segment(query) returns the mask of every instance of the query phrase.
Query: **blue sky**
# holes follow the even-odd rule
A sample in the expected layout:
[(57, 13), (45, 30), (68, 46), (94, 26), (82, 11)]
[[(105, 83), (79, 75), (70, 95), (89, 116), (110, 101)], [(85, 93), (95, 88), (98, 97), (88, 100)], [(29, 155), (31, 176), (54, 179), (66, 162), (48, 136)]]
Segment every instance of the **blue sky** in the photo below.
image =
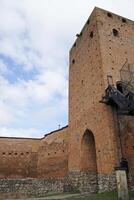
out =
[(75, 35), (79, 33), (94, 7), (97, 6), (134, 20), (134, 11), (133, 13), (134, 4), (133, 0), (68, 0), (19, 0), (0, 0), (0, 136), (7, 136), (30, 137), (41, 137), (46, 133), (58, 128), (59, 124), (64, 127), (68, 122), (68, 57), (69, 51), (75, 39)]

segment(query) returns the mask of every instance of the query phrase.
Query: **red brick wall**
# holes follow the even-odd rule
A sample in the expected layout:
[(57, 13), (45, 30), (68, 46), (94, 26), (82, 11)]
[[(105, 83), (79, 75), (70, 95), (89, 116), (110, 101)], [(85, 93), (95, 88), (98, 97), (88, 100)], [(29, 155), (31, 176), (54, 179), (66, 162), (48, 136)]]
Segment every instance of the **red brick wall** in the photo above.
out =
[[(81, 170), (80, 165), (81, 161), (81, 157), (80, 157), (82, 149), (81, 143), (85, 130), (88, 129), (93, 133), (95, 139), (96, 151), (96, 155), (97, 169), (99, 173), (111, 173), (118, 161), (117, 152), (117, 148), (114, 123), (113, 118), (112, 108), (100, 103), (100, 101), (105, 90), (104, 75), (100, 43), (100, 33), (98, 29), (97, 13), (98, 9), (95, 9), (86, 24), (82, 30), (82, 32), (76, 41), (70, 52), (70, 68), (69, 91), (69, 117), (70, 145), (69, 150), (72, 154), (69, 154), (69, 170), (72, 171), (77, 170)], [(106, 42), (102, 45), (107, 45)]]
[(64, 129), (56, 132), (48, 136), (44, 139), (43, 140), (39, 150), (38, 163), (38, 176), (41, 177), (48, 178), (63, 177), (67, 175), (68, 171), (68, 128), (66, 128)]
[(5, 138), (1, 138), (0, 141), (0, 178), (19, 178), (32, 177), (36, 177), (37, 173), (37, 161), (38, 157), (37, 153), (40, 140), (21, 139)]
[[(117, 15), (111, 13), (111, 17), (108, 17), (108, 12), (103, 10), (97, 10), (97, 21), (100, 39), (100, 46), (102, 61), (103, 73), (103, 77), (105, 85), (106, 88), (107, 86), (107, 75), (112, 75), (114, 84), (121, 79), (120, 75), (120, 71), (126, 60), (131, 64), (134, 63), (134, 22)], [(118, 152), (119, 158), (122, 156), (126, 158), (128, 162), (132, 179), (133, 185), (134, 183), (134, 151), (133, 147), (134, 141), (134, 128), (133, 123), (134, 125), (134, 117), (126, 116), (118, 116), (119, 124), (117, 128), (117, 135), (116, 140), (118, 140), (120, 133), (121, 135), (121, 139), (123, 155), (121, 155), (120, 151)], [(114, 113), (114, 125), (117, 126), (117, 114)], [(118, 30), (118, 35), (114, 37), (113, 30), (114, 29)], [(119, 140), (118, 142), (118, 149), (120, 149)], [(111, 123), (112, 127), (113, 123)]]
[(29, 177), (34, 178), (38, 177), (45, 178), (54, 177), (52, 178), (63, 177), (67, 174), (68, 168), (68, 141), (67, 128), (65, 128), (65, 129), (57, 131), (53, 133), (42, 139), (37, 139), (5, 138), (0, 138), (0, 178), (25, 178)]

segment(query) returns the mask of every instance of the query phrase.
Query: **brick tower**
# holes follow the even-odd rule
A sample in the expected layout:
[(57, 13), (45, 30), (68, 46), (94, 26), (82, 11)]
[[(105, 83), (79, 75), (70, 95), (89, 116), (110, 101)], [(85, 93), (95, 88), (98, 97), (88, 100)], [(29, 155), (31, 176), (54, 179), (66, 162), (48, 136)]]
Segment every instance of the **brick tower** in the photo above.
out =
[(70, 68), (69, 91), (69, 122), (70, 142), (69, 153), (69, 170), (70, 176), (74, 179), (80, 177), (85, 177), (85, 172), (90, 183), (93, 178), (97, 181), (93, 183), (94, 187), (93, 190), (97, 190), (97, 183), (100, 191), (113, 189), (116, 181), (115, 180), (114, 168), (119, 165), (121, 158), (125, 157), (128, 161), (131, 174), (131, 180), (133, 183), (134, 173), (134, 158), (133, 160), (134, 152), (133, 153), (134, 145), (134, 124), (133, 116), (120, 115), (118, 116), (116, 107), (107, 105), (100, 102), (110, 81), (112, 81), (112, 85), (116, 86), (117, 82), (121, 80), (120, 71), (126, 60), (130, 63), (134, 63), (134, 39), (134, 22), (104, 10), (97, 8), (95, 8), (82, 30), (77, 36), (77, 38), (70, 52)]

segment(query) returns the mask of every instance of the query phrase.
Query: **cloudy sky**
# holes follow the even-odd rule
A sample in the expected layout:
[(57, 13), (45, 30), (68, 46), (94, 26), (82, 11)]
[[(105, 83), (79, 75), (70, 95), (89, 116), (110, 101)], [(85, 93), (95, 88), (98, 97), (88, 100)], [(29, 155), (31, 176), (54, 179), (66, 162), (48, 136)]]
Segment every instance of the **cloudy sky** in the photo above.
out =
[(133, 20), (134, 18), (134, 0), (0, 0), (0, 136), (38, 137), (42, 137), (46, 133), (58, 128), (59, 124), (62, 126), (66, 125), (68, 120), (68, 52), (75, 39), (75, 35), (80, 32), (81, 29), (94, 7), (97, 6), (124, 16)]

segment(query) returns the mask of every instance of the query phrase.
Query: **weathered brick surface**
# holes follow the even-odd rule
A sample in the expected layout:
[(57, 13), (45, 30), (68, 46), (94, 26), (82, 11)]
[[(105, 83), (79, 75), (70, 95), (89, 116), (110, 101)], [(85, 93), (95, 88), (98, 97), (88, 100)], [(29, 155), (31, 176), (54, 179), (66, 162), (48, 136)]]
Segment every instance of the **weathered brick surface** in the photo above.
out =
[(122, 150), (123, 157), (127, 159), (129, 167), (129, 184), (133, 185), (134, 187), (134, 120), (132, 116), (119, 116), (120, 135), (121, 138)]
[[(96, 157), (97, 172), (100, 176), (99, 180), (105, 176), (109, 176), (113, 171), (117, 165), (118, 167), (121, 156), (121, 147), (119, 139), (120, 130), (118, 125), (119, 121), (116, 110), (113, 108), (100, 103), (101, 98), (108, 84), (107, 80), (107, 76), (110, 75), (113, 77), (113, 84), (120, 80), (120, 71), (127, 58), (129, 63), (134, 63), (134, 33), (133, 35), (134, 27), (134, 23), (130, 20), (125, 20), (121, 17), (103, 10), (96, 8), (85, 25), (80, 35), (75, 42), (70, 52), (70, 69), (69, 92), (69, 116), (70, 138), (70, 152), (72, 152), (69, 156), (69, 170), (77, 170), (81, 171), (81, 164), (83, 161), (82, 150), (83, 152), (82, 142), (84, 134), (87, 129), (94, 135), (96, 155), (94, 151), (94, 157)], [(131, 125), (131, 131), (124, 131), (124, 136), (127, 137), (127, 145), (122, 145), (123, 151), (126, 151), (125, 155), (129, 162), (129, 165), (131, 169), (131, 174), (133, 174), (133, 147), (130, 141), (133, 137), (134, 128)], [(89, 170), (92, 170), (94, 159), (89, 161)], [(114, 37), (113, 30), (115, 28), (118, 34)], [(111, 184), (111, 181), (107, 179), (107, 185)], [(125, 130), (129, 129), (126, 125), (124, 129)], [(133, 117), (131, 117), (131, 121), (133, 121)], [(129, 150), (126, 149), (129, 145)], [(78, 155), (77, 152), (81, 152)]]
[(62, 130), (54, 133), (48, 136), (44, 139), (43, 138), (42, 144), (39, 149), (38, 152), (38, 165), (37, 169), (38, 173), (38, 177), (42, 178), (52, 178), (63, 177), (67, 176), (68, 170), (68, 128), (66, 128)]
[(64, 129), (60, 130), (53, 133), (41, 139), (25, 139), (1, 138), (0, 141), (0, 178), (28, 178), (26, 177), (33, 178), (37, 178), (35, 177), (44, 178), (52, 178), (63, 177), (67, 175), (68, 169), (68, 138), (67, 131), (68, 127)]
[[(98, 20), (99, 14), (103, 16), (103, 12), (96, 8), (89, 19), (90, 23), (86, 23), (86, 24), (82, 30), (82, 34), (76, 41), (70, 52), (70, 69), (69, 92), (69, 116), (70, 144), (69, 165), (69, 170), (81, 170), (81, 163), (83, 162), (82, 151), (82, 143), (83, 135), (87, 129), (94, 136), (95, 144), (96, 155), (94, 151), (94, 157), (96, 156), (96, 160), (97, 168), (98, 173), (111, 173), (113, 169), (118, 162), (117, 148), (116, 139), (116, 135), (113, 117), (112, 108), (100, 103), (101, 97), (105, 90), (106, 86), (104, 80), (104, 67), (102, 59), (100, 41), (100, 31), (98, 25)], [(103, 27), (105, 32), (105, 20)], [(107, 18), (107, 11), (104, 16)], [(88, 160), (90, 165), (91, 160)], [(104, 42), (103, 45), (107, 45)], [(93, 169), (89, 169), (89, 171)]]
[(10, 139), (1, 138), (0, 141), (0, 178), (19, 178), (36, 177), (37, 175), (37, 171), (38, 149), (41, 140), (21, 139), (14, 139), (8, 138)]

